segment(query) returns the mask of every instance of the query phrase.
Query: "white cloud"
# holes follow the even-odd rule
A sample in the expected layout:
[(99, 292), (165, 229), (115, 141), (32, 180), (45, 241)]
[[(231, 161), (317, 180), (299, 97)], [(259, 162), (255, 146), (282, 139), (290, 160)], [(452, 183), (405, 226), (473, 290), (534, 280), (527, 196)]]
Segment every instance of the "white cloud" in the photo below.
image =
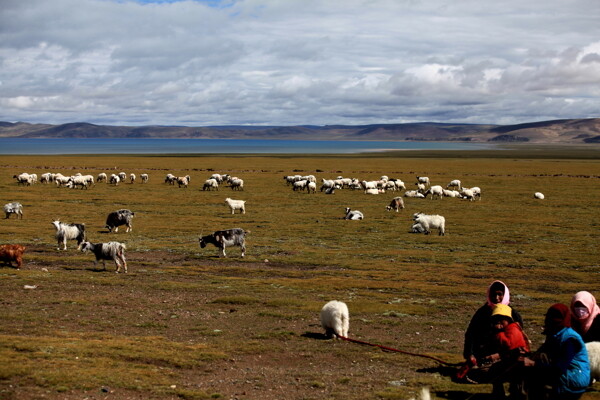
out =
[(489, 0), (349, 0), (342, 2), (310, 0), (250, 0), (147, 2), (107, 0), (71, 0), (35, 1), (5, 0), (0, 15), (0, 120), (60, 123), (78, 121), (112, 124), (352, 124), (420, 121), (506, 123), (559, 118), (596, 117), (600, 85), (599, 1), (593, 0), (545, 0), (496, 2)]

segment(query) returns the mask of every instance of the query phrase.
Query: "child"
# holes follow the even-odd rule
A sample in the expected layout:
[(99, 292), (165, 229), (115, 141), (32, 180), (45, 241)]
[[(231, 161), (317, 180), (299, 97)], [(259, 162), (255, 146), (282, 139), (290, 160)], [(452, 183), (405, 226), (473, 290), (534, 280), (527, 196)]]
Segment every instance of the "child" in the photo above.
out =
[(519, 370), (522, 365), (522, 357), (530, 352), (529, 342), (520, 325), (513, 321), (511, 308), (507, 305), (501, 304), (496, 304), (493, 309), (491, 319), (492, 327), (495, 333), (493, 339), (493, 344), (496, 348), (496, 352), (486, 357), (483, 361), (491, 364), (489, 371), (489, 380), (493, 385), (493, 397), (502, 399), (505, 398), (503, 383), (510, 382), (510, 386), (511, 398), (518, 398), (523, 395), (522, 390), (522, 380), (520, 376)]

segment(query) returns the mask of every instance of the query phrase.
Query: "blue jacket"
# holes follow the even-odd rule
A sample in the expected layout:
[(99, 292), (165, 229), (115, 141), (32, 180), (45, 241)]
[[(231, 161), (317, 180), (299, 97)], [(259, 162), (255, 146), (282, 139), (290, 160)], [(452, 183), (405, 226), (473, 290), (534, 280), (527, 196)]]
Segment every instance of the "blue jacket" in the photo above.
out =
[(571, 328), (567, 327), (560, 330), (557, 334), (547, 336), (545, 343), (542, 347), (544, 352), (548, 354), (552, 367), (558, 370), (559, 376), (559, 382), (554, 386), (557, 393), (582, 393), (590, 383), (590, 366), (586, 347), (580, 335)]

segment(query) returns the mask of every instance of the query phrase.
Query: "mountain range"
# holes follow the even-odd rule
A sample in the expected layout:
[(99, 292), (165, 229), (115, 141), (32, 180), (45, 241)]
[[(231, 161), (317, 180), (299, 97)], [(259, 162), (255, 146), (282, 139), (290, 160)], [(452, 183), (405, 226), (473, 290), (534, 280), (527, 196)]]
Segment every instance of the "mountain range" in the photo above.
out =
[(39, 138), (184, 138), (207, 139), (282, 139), (305, 140), (372, 140), (395, 141), (454, 141), (477, 142), (518, 142), (568, 144), (600, 143), (600, 118), (567, 119), (525, 123), (513, 125), (432, 123), (427, 122), (419, 123), (357, 125), (327, 125), (321, 126), (309, 125), (287, 126), (214, 126), (198, 127), (176, 126), (122, 126), (98, 125), (82, 122), (69, 123), (57, 125), (20, 122), (0, 122), (0, 137)]

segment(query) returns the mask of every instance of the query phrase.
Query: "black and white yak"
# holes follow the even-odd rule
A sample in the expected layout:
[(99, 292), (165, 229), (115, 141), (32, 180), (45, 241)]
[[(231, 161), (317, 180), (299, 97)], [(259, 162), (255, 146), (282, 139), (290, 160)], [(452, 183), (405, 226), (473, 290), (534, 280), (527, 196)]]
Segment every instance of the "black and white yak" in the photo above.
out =
[(126, 246), (121, 243), (112, 241), (107, 243), (99, 243), (83, 242), (80, 247), (81, 252), (85, 252), (90, 251), (94, 253), (96, 259), (94, 263), (97, 266), (98, 261), (102, 260), (104, 269), (106, 269), (105, 260), (113, 260), (117, 266), (115, 272), (119, 273), (122, 265), (125, 273), (127, 273), (127, 265), (124, 252)]
[(113, 232), (111, 231), (117, 232), (119, 226), (126, 225), (126, 232), (132, 231), (132, 220), (135, 214), (135, 213), (128, 209), (121, 209), (110, 213), (107, 217), (106, 223), (105, 227), (109, 229), (109, 232)]
[(58, 220), (56, 220), (51, 223), (55, 228), (56, 230), (55, 236), (57, 240), (57, 248), (59, 251), (62, 242), (63, 250), (67, 250), (67, 245), (66, 247), (67, 240), (76, 240), (78, 245), (85, 241), (86, 237), (85, 228), (85, 224), (79, 224), (75, 223), (69, 224), (63, 223)]
[(247, 232), (240, 228), (234, 228), (225, 230), (217, 231), (209, 235), (203, 236), (199, 238), (199, 244), (201, 248), (205, 248), (207, 244), (212, 244), (220, 250), (222, 256), (226, 258), (226, 253), (225, 251), (226, 247), (237, 246), (241, 246), (241, 257), (244, 257), (246, 249), (245, 244), (245, 237), (248, 232)]

